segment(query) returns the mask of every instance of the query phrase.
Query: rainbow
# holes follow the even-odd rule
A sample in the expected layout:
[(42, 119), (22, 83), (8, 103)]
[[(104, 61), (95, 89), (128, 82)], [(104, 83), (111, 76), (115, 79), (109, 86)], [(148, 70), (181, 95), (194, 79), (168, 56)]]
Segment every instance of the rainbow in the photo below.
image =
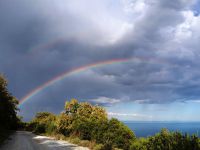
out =
[(88, 70), (94, 68), (103, 66), (108, 65), (120, 63), (122, 63), (134, 61), (154, 62), (157, 61), (155, 62), (164, 63), (162, 62), (167, 63), (162, 60), (150, 58), (140, 57), (134, 57), (130, 58), (114, 59), (111, 60), (103, 61), (102, 61), (95, 63), (79, 67), (65, 72), (57, 76), (43, 84), (39, 86), (33, 90), (31, 91), (20, 100), (19, 105), (20, 106), (28, 100), (29, 100), (39, 93), (43, 91), (45, 89), (66, 78), (75, 74), (77, 74), (86, 70)]

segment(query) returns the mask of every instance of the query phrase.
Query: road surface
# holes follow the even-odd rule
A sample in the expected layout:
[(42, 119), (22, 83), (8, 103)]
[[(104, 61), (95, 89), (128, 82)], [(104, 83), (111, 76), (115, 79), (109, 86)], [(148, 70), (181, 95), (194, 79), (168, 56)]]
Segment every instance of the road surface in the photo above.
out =
[(33, 134), (29, 132), (23, 131), (18, 131), (10, 137), (0, 148), (0, 150), (89, 150), (88, 148), (76, 146), (76, 145), (68, 143), (69, 142), (59, 140), (55, 140), (52, 138), (51, 138), (44, 136), (38, 136)]

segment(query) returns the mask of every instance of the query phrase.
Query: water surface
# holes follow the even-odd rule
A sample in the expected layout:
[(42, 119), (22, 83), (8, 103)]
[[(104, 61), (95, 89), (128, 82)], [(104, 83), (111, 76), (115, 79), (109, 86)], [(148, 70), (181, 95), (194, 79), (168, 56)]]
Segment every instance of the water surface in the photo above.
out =
[(200, 126), (200, 122), (144, 122), (128, 121), (124, 121), (125, 124), (132, 130), (133, 130), (137, 137), (145, 137), (154, 135), (159, 132), (162, 128), (166, 128), (170, 131), (179, 131), (183, 133), (189, 133), (190, 135), (195, 134), (197, 134), (199, 137)]

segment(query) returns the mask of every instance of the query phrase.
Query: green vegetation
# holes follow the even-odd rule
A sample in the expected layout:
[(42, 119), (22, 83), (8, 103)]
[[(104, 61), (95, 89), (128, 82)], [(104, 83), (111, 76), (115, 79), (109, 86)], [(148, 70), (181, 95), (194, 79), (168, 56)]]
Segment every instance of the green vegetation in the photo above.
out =
[(25, 129), (33, 132), (39, 134), (44, 134), (51, 135), (58, 139), (68, 140), (70, 142), (84, 146), (89, 147), (94, 150), (117, 150), (121, 149), (126, 150), (200, 150), (200, 139), (195, 135), (190, 136), (187, 134), (183, 134), (179, 132), (170, 132), (166, 129), (160, 130), (162, 131), (154, 136), (152, 136), (145, 138), (136, 138), (133, 132), (126, 126), (121, 122), (114, 118), (108, 119), (106, 111), (102, 107), (98, 106), (94, 106), (89, 103), (83, 102), (79, 102), (75, 99), (73, 99), (69, 102), (66, 102), (64, 112), (58, 115), (53, 114), (48, 112), (41, 112), (37, 113), (35, 117), (31, 122), (27, 123), (21, 122), (21, 118), (17, 117), (17, 106), (18, 102), (15, 97), (10, 94), (7, 89), (7, 82), (4, 77), (0, 74), (0, 143), (2, 143), (9, 135), (13, 130), (20, 129)]
[(146, 138), (140, 138), (136, 139), (134, 133), (126, 126), (121, 122), (114, 118), (108, 119), (106, 112), (103, 108), (98, 106), (94, 106), (89, 103), (84, 102), (80, 103), (75, 99), (72, 99), (70, 102), (66, 102), (65, 107), (65, 111), (57, 116), (51, 113), (43, 112), (37, 113), (36, 117), (27, 125), (27, 129), (34, 132), (39, 134), (43, 134), (52, 135), (58, 139), (62, 139), (67, 140), (75, 144), (89, 147), (95, 150), (111, 150), (115, 149), (132, 150), (200, 150), (200, 139), (195, 135), (190, 136), (186, 134), (184, 135), (178, 132), (170, 132), (166, 129), (161, 130), (161, 132), (153, 136)]
[(110, 150), (114, 148), (120, 148), (126, 150), (128, 150), (132, 142), (136, 139), (134, 133), (126, 126), (122, 123), (116, 119), (108, 119), (106, 111), (101, 107), (92, 105), (86, 102), (80, 103), (75, 99), (73, 99), (69, 102), (66, 102), (65, 108), (65, 112), (64, 112), (57, 116), (53, 114), (47, 112), (43, 112), (37, 113), (35, 118), (27, 125), (27, 129), (36, 133), (52, 135), (59, 135), (64, 139), (70, 140), (71, 142), (85, 146), (88, 146), (93, 149), (99, 149)]
[(161, 132), (153, 136), (146, 138), (141, 138), (134, 141), (133, 142), (130, 148), (130, 150), (200, 150), (200, 139), (195, 135), (190, 136), (187, 134), (184, 135), (179, 132), (170, 132), (166, 129), (162, 129)]
[(1, 75), (0, 76), (0, 143), (2, 143), (8, 136), (10, 132), (10, 130), (16, 130), (20, 121), (16, 114), (18, 109), (17, 108), (18, 100), (17, 102), (16, 98), (11, 95), (7, 89), (7, 82), (5, 78)]

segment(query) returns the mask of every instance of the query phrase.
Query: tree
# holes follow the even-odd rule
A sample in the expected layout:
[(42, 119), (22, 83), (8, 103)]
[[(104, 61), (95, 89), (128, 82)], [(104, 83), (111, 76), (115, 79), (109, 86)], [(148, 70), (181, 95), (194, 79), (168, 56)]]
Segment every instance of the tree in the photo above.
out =
[(47, 112), (38, 112), (33, 120), (29, 123), (27, 128), (32, 131), (36, 133), (48, 133), (50, 134), (56, 130), (56, 116), (54, 114)]
[(56, 129), (54, 131), (65, 136), (71, 136), (80, 138), (82, 140), (88, 140), (95, 141), (99, 144), (102, 144), (101, 148), (105, 150), (111, 150), (114, 148), (121, 148), (125, 150), (129, 149), (131, 144), (135, 139), (134, 133), (126, 126), (122, 123), (116, 119), (109, 120), (105, 109), (99, 106), (95, 106), (89, 103), (85, 102), (78, 102), (75, 98), (70, 101), (65, 103), (65, 111), (58, 116), (54, 120), (49, 118), (54, 118), (51, 113), (45, 112), (37, 113), (36, 116), (31, 123), (30, 126), (34, 131), (38, 131), (40, 133), (47, 132), (47, 125), (49, 121), (54, 124)]
[(128, 150), (130, 148), (131, 142), (135, 140), (136, 138), (133, 132), (126, 126), (123, 123), (116, 119), (112, 118), (108, 123), (108, 127), (106, 131), (103, 136), (104, 142), (105, 146), (106, 144), (106, 149), (112, 149), (113, 146), (119, 148), (123, 148), (121, 149)]
[(72, 125), (73, 119), (71, 115), (68, 115), (64, 113), (62, 113), (58, 116), (56, 124), (57, 130), (58, 133), (61, 134), (66, 135), (64, 136), (69, 136), (72, 132)]
[(11, 94), (8, 90), (7, 87), (7, 82), (4, 76), (0, 75), (0, 123), (1, 121), (0, 128), (3, 129), (8, 130), (12, 130), (17, 128), (17, 124), (19, 121), (19, 120), (16, 114), (17, 114), (17, 107), (18, 103), (17, 99), (13, 96)]
[(134, 141), (132, 143), (130, 147), (130, 150), (147, 150), (148, 138), (141, 138), (137, 139)]
[(76, 113), (79, 106), (78, 100), (74, 99), (70, 99), (72, 100), (70, 102), (66, 101), (65, 106), (65, 110), (66, 114), (70, 114), (71, 112), (71, 114)]

